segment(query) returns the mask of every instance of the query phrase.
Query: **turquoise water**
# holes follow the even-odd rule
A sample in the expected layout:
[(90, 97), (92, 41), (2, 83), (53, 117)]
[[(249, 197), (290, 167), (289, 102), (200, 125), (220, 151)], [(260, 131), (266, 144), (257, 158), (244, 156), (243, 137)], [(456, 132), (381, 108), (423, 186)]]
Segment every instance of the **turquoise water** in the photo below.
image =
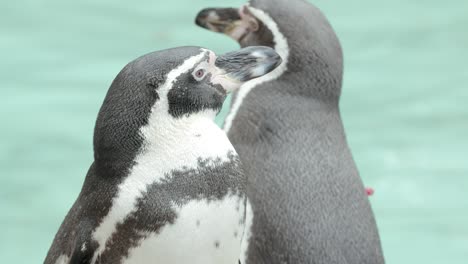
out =
[[(316, 4), (327, 14), (342, 40), (345, 56), (345, 80), (341, 106), (350, 144), (364, 181), (377, 190), (371, 199), (380, 229), (387, 263), (468, 263), (468, 14), (468, 0), (437, 1), (395, 0), (390, 2), (366, 0), (356, 2), (332, 0), (316, 0)], [(154, 50), (184, 45), (201, 45), (220, 53), (236, 49), (236, 44), (227, 38), (201, 29), (192, 24), (197, 10), (207, 6), (239, 6), (243, 1), (174, 0), (162, 5), (160, 1), (62, 1), (56, 0), (34, 1), (0, 1), (0, 99), (0, 258), (2, 263), (41, 263), (59, 225), (78, 193), (92, 159), (92, 132), (98, 109), (113, 78), (126, 63), (138, 56)]]

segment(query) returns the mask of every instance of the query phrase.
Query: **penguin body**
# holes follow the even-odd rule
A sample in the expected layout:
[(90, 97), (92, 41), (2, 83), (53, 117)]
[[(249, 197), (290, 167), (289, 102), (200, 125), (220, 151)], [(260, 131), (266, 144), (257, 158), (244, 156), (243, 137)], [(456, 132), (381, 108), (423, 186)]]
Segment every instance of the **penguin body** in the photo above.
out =
[(243, 47), (254, 45), (272, 46), (284, 60), (282, 65), (269, 74), (245, 84), (234, 94), (230, 112), (225, 120), (225, 130), (239, 155), (248, 178), (247, 191), (253, 214), (247, 216), (246, 221), (253, 226), (245, 233), (241, 263), (360, 263), (384, 263), (380, 240), (373, 213), (347, 143), (339, 109), (343, 70), (343, 62), (341, 46), (331, 26), (319, 10), (306, 1), (252, 0), (247, 7), (222, 9), (210, 8), (201, 11), (197, 17), (197, 24), (210, 30), (223, 33), (233, 38)]
[[(94, 162), (89, 169), (81, 193), (62, 224), (47, 255), (44, 263), (237, 263), (244, 228), (247, 199), (245, 195), (245, 179), (237, 154), (222, 130), (215, 125), (214, 119), (229, 91), (246, 81), (267, 73), (276, 66), (279, 60), (276, 53), (268, 48), (245, 49), (218, 57), (213, 52), (196, 47), (183, 47), (147, 54), (128, 64), (117, 76), (110, 88), (97, 119), (94, 138)], [(249, 67), (253, 70), (240, 73), (236, 69)], [(255, 57), (254, 52), (263, 56), (263, 60)]]

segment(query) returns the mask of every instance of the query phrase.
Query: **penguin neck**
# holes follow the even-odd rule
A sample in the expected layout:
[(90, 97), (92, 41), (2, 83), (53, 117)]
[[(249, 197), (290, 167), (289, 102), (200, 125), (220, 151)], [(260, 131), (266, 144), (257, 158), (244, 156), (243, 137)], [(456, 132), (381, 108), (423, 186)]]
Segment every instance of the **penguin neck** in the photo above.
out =
[(162, 115), (157, 114), (151, 116), (148, 124), (140, 129), (140, 133), (145, 140), (144, 149), (150, 151), (155, 150), (159, 151), (162, 148), (171, 148), (173, 147), (178, 148), (182, 138), (187, 137), (195, 140), (205, 134), (210, 130), (217, 127), (214, 121), (216, 114), (215, 110), (203, 110), (203, 111), (175, 118), (166, 114)]
[[(313, 102), (318, 102), (326, 104), (327, 107), (332, 106), (337, 107), (340, 99), (342, 81), (341, 77), (331, 76), (329, 72), (319, 67), (315, 68), (306, 66), (299, 71), (288, 71), (276, 80), (274, 90), (281, 96), (297, 96), (309, 99)], [(267, 92), (269, 91), (263, 90)]]
[(275, 21), (266, 13), (263, 10), (250, 6), (249, 9), (255, 17), (262, 21), (262, 22), (272, 33), (274, 39), (273, 40), (275, 44), (273, 48), (279, 54), (283, 61), (281, 65), (268, 74), (250, 81), (241, 86), (239, 90), (236, 93), (236, 98), (231, 106), (231, 109), (225, 120), (224, 129), (227, 133), (230, 129), (233, 121), (244, 99), (251, 91), (253, 89), (261, 84), (273, 81), (281, 76), (286, 72), (289, 59), (289, 46), (287, 40), (279, 29)]
[[(278, 25), (270, 15), (261, 9), (249, 6), (250, 12), (266, 26), (272, 33), (274, 45), (273, 47), (283, 60), (282, 64), (270, 73), (261, 77), (248, 82), (241, 87), (236, 94), (230, 112), (226, 118), (224, 128), (227, 133), (231, 129), (233, 121), (245, 99), (254, 88), (257, 94), (261, 93), (263, 98), (273, 94), (281, 96), (298, 96), (319, 102), (318, 106), (327, 108), (331, 106), (337, 109), (341, 84), (341, 74), (334, 75), (325, 70), (329, 67), (315, 50), (300, 50), (301, 47), (297, 45), (290, 46), (290, 44)], [(340, 60), (337, 65), (333, 64), (332, 68), (339, 68)], [(341, 51), (338, 47), (339, 55), (341, 59)], [(273, 102), (264, 102), (269, 106)], [(310, 61), (318, 64), (305, 63)], [(295, 37), (288, 36), (293, 39)]]
[[(158, 156), (174, 153), (174, 149), (181, 148), (181, 138), (190, 138), (190, 142), (195, 142), (208, 131), (214, 128), (220, 130), (217, 126), (214, 121), (216, 114), (215, 110), (205, 110), (203, 111), (176, 118), (172, 117), (168, 112), (155, 111), (150, 115), (146, 124), (142, 125), (136, 133), (129, 134), (123, 133), (129, 125), (121, 124), (110, 126), (118, 133), (99, 133), (106, 138), (95, 141), (95, 164), (99, 176), (104, 177), (126, 177), (138, 156), (154, 153), (159, 154), (150, 156)], [(191, 146), (185, 146), (189, 152)]]
[[(259, 7), (250, 6), (249, 9), (255, 17), (261, 21), (271, 33), (273, 37), (273, 48), (283, 59), (283, 63), (276, 71), (263, 77), (263, 82), (274, 81), (284, 82), (283, 87), (287, 87), (284, 92), (296, 96), (306, 97), (332, 104), (336, 104), (340, 98), (343, 72), (343, 56), (340, 43), (333, 29), (324, 15), (316, 7), (305, 1), (272, 1), (261, 0), (250, 2)], [(279, 85), (276, 89), (282, 89)], [(283, 9), (288, 11), (282, 13)]]

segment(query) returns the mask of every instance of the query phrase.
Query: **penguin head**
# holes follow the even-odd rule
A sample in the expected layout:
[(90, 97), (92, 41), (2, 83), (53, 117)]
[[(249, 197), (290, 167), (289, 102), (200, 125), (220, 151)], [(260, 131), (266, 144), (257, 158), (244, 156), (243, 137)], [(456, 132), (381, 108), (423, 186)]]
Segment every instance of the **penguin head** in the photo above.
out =
[(215, 32), (223, 33), (232, 38), (239, 43), (241, 47), (244, 47), (256, 45), (260, 45), (274, 47), (274, 37), (272, 32), (264, 22), (257, 18), (252, 13), (248, 6), (244, 5), (239, 8), (207, 8), (200, 11), (196, 18), (196, 24), (202, 27)]
[(249, 80), (262, 76), (276, 68), (281, 62), (281, 58), (272, 48), (256, 46), (257, 47), (249, 47), (218, 56), (212, 51), (197, 47), (184, 47), (155, 52), (143, 56), (128, 64), (118, 75), (111, 86), (108, 96), (112, 101), (110, 105), (121, 104), (128, 107), (132, 105), (139, 106), (147, 104), (151, 108), (151, 112), (159, 111), (173, 118), (178, 118), (204, 112), (204, 110), (220, 111), (227, 94), (235, 90)]
[(341, 92), (341, 84), (343, 72), (343, 59), (341, 47), (338, 38), (327, 20), (319, 10), (307, 1), (301, 0), (251, 0), (248, 4), (237, 8), (207, 8), (200, 11), (196, 18), (196, 24), (211, 31), (223, 33), (237, 41), (243, 47), (255, 45), (262, 45), (274, 48), (283, 59), (282, 70), (278, 69), (275, 73), (275, 79), (284, 77), (291, 78), (287, 81), (298, 83), (303, 82), (303, 86), (294, 85), (295, 89), (288, 92), (313, 97), (317, 99), (338, 99)]
[(218, 56), (212, 51), (197, 47), (181, 47), (150, 53), (136, 59), (124, 67), (114, 80), (105, 98), (97, 119), (94, 138), (95, 160), (105, 159), (107, 163), (139, 149), (144, 139), (141, 132), (142, 127), (150, 128), (154, 131), (163, 131), (162, 126), (176, 124), (178, 120), (185, 120), (193, 116), (203, 116), (214, 119), (215, 115), (221, 108), (227, 93), (236, 89), (249, 80), (259, 77), (275, 69), (281, 61), (280, 56), (272, 49), (268, 47), (250, 47)]

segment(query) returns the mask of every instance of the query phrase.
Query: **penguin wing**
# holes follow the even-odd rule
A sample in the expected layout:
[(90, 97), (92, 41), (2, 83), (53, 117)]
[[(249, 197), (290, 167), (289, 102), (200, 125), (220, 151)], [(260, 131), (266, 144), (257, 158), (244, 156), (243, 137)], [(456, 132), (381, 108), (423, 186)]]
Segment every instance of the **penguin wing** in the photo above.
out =
[(73, 245), (71, 254), (69, 264), (90, 264), (92, 260), (96, 250), (98, 246), (96, 242), (92, 240), (91, 236), (93, 228), (93, 225), (88, 221), (81, 221), (76, 231), (76, 238)]
[(90, 264), (92, 260), (94, 253), (95, 252), (84, 251), (86, 252), (81, 252), (81, 250), (75, 250), (72, 254), (70, 259), (69, 264)]

